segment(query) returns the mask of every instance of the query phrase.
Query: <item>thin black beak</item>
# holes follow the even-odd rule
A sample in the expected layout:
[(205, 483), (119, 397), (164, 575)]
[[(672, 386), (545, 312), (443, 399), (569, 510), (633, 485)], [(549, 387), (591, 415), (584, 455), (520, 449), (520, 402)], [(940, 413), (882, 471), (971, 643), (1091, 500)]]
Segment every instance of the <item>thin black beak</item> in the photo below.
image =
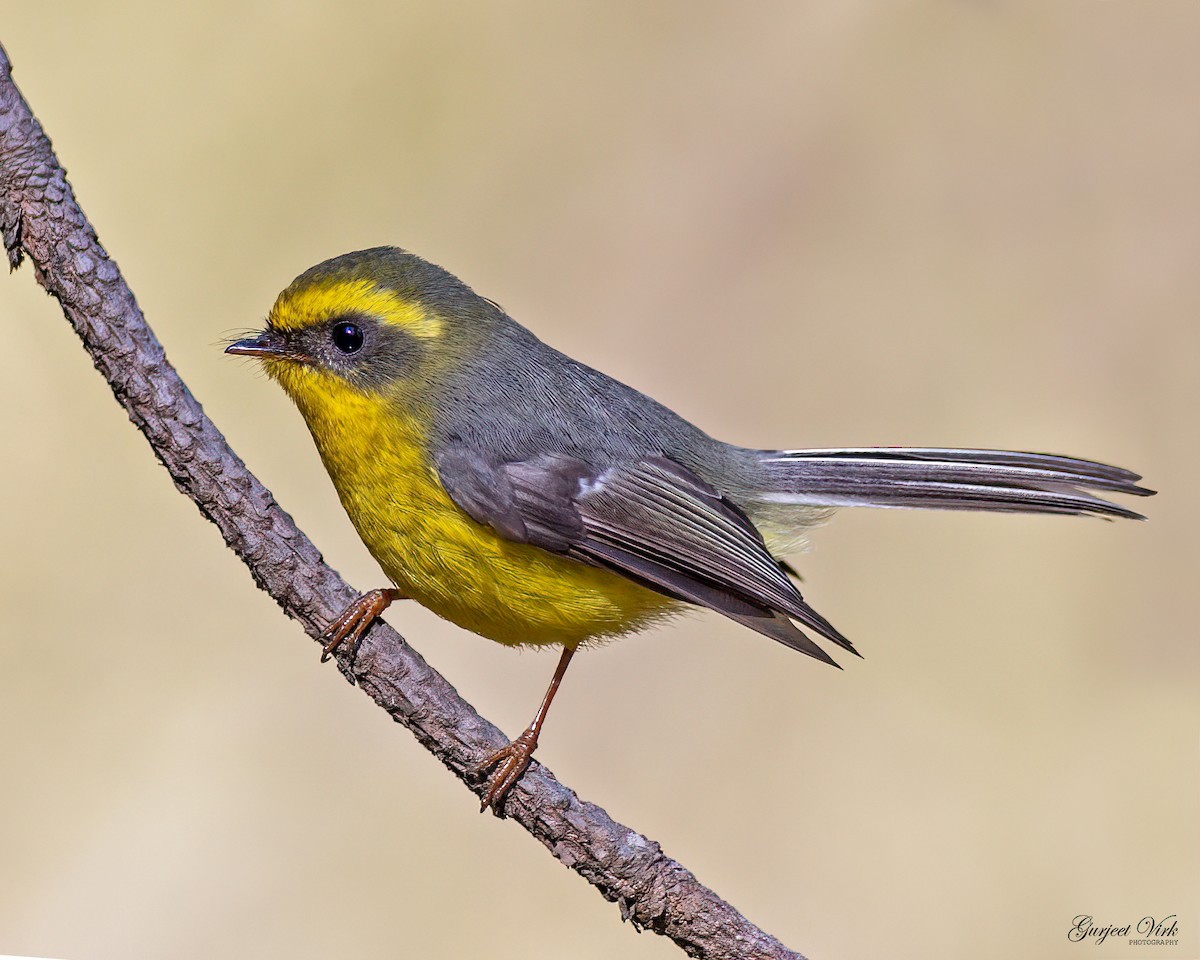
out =
[(227, 346), (224, 352), (228, 354), (240, 355), (263, 359), (278, 358), (287, 356), (289, 352), (281, 336), (276, 332), (268, 330), (251, 337), (237, 341)]

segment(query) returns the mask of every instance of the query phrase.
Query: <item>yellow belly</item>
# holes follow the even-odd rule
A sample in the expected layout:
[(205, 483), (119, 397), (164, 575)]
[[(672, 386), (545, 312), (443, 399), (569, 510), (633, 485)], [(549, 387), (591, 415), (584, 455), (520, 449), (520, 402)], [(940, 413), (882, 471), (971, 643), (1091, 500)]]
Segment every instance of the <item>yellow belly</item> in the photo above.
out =
[[(425, 451), (424, 439), (412, 423), (388, 422), (386, 431), (364, 437), (359, 426), (351, 444), (333, 423), (324, 429), (310, 418), (310, 428), (343, 504), (364, 543), (399, 590), (446, 619), (483, 636), (505, 644), (568, 645), (623, 634), (682, 609), (684, 605), (609, 572), (527, 545), (507, 541), (466, 515), (446, 494)], [(377, 419), (365, 414), (341, 420), (361, 425)], [(360, 455), (344, 456), (348, 446)]]

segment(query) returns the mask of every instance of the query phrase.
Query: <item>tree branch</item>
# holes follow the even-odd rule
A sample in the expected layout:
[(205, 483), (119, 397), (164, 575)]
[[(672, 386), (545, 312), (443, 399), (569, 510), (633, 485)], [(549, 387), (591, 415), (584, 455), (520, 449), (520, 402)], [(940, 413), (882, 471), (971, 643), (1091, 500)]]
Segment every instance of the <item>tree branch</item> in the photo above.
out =
[[(57, 300), (95, 364), (180, 491), (191, 498), (247, 566), (256, 583), (313, 637), (355, 595), (226, 443), (169, 362), (120, 273), (78, 204), (43, 130), (12, 81), (10, 61), (0, 47), (0, 228), (12, 269), (28, 254), (39, 283)], [(622, 919), (670, 938), (694, 958), (796, 958), (801, 957), (750, 923), (650, 840), (611, 819), (600, 807), (582, 800), (535, 762), (508, 798), (504, 812), (620, 908)], [(481, 759), (508, 742), (499, 730), (481, 716), (390, 627), (378, 623), (366, 636), (353, 663), (340, 654), (339, 668), (477, 794), (483, 790), (472, 770)]]

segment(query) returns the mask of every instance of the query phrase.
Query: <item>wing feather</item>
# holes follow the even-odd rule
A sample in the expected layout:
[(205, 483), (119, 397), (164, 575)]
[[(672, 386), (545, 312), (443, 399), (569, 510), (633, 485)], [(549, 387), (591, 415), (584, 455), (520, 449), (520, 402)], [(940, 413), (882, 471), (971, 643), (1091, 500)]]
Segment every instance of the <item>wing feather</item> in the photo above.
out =
[(550, 455), (516, 463), (492, 464), (470, 452), (454, 450), (438, 457), (438, 471), (445, 488), (460, 509), (507, 539), (530, 544), (612, 570), (664, 594), (712, 609), (823, 662), (835, 662), (790, 622), (795, 619), (849, 652), (857, 653), (851, 643), (808, 604), (768, 550), (758, 530), (739, 507), (699, 477), (672, 460), (656, 456), (598, 470), (576, 458)]

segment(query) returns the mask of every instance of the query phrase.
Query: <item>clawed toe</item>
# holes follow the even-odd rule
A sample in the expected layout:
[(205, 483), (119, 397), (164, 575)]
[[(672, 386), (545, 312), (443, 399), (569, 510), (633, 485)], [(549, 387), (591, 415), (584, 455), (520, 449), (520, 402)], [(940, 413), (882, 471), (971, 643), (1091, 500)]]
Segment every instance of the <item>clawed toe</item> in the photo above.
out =
[(511, 789), (520, 779), (530, 765), (532, 755), (537, 745), (537, 736), (530, 730), (526, 730), (521, 736), (485, 759), (476, 769), (478, 774), (482, 774), (491, 769), (496, 768), (488, 780), (487, 788), (481, 798), (480, 812), (484, 811), (490, 807), (497, 811)]
[(340, 646), (347, 643), (353, 652), (369, 627), (393, 601), (404, 598), (398, 590), (388, 588), (369, 590), (347, 606), (318, 638), (322, 645), (321, 663), (326, 662)]

